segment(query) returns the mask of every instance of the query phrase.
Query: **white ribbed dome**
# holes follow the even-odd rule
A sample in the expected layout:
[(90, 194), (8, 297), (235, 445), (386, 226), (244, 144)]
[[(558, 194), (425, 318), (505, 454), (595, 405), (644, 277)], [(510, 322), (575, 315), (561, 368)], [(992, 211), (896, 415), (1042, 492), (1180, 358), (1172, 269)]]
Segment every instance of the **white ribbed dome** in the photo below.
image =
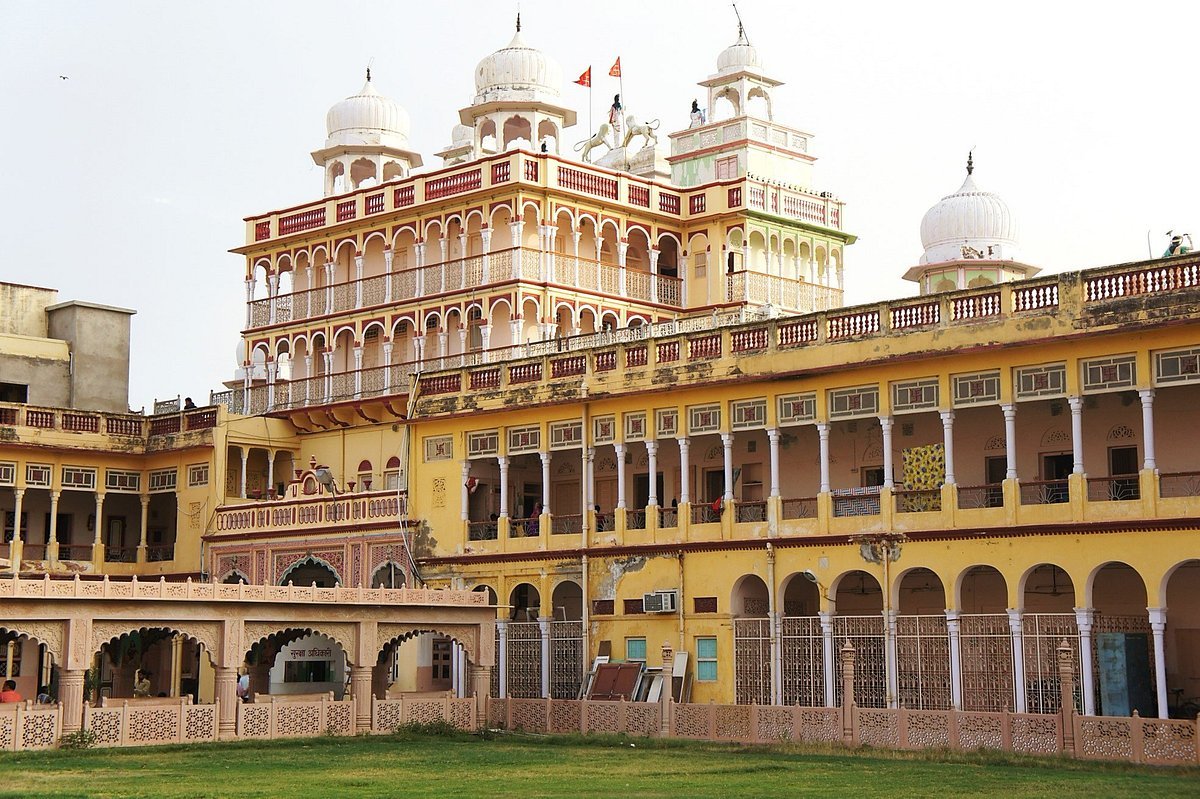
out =
[[(926, 264), (980, 257), (991, 260), (1015, 260), (1017, 256), (1018, 238), (1018, 224), (1008, 206), (998, 195), (980, 190), (969, 172), (966, 179), (957, 192), (945, 197), (928, 211), (923, 218), (920, 229), (922, 244), (925, 251), (920, 263)], [(963, 251), (969, 247), (979, 255)]]
[(717, 65), (718, 73), (724, 74), (736, 72), (749, 68), (757, 70), (761, 69), (761, 65), (756, 48), (749, 44), (744, 35), (743, 31), (739, 30), (739, 34), (737, 42), (724, 50), (718, 58)]
[(529, 99), (553, 100), (560, 96), (562, 81), (562, 72), (558, 64), (539, 50), (529, 47), (524, 41), (519, 28), (508, 46), (495, 52), (481, 60), (475, 69), (476, 103), (512, 99), (524, 100)]
[(369, 77), (360, 92), (337, 103), (327, 113), (327, 147), (342, 145), (378, 145), (403, 149), (407, 149), (410, 124), (408, 112), (395, 101), (377, 93)]

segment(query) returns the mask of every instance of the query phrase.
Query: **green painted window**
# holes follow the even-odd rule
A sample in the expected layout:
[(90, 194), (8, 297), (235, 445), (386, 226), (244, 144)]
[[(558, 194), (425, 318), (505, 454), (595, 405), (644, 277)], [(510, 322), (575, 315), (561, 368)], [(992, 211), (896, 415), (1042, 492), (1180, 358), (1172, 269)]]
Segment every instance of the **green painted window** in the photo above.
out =
[(625, 660), (628, 662), (638, 662), (645, 663), (646, 659), (646, 640), (643, 636), (638, 638), (625, 638)]
[(697, 681), (716, 681), (718, 677), (717, 652), (717, 639), (713, 637), (701, 637), (696, 639)]

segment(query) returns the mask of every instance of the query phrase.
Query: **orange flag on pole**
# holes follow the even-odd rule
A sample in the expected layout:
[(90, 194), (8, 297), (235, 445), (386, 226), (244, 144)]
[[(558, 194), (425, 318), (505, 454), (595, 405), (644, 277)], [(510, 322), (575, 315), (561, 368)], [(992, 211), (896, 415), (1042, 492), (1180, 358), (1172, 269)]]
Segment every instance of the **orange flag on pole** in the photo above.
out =
[(617, 57), (616, 61), (610, 70), (608, 75), (615, 77), (621, 77), (621, 70), (620, 57)]
[(587, 87), (591, 87), (591, 67), (589, 66), (585, 72), (573, 83)]

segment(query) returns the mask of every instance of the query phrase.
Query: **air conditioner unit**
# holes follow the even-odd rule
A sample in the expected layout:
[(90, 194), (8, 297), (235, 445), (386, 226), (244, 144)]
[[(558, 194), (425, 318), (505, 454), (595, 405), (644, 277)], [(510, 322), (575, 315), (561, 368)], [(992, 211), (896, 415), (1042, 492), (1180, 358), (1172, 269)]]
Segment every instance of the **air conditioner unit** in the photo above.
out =
[(678, 610), (678, 592), (674, 590), (660, 590), (643, 595), (643, 608), (646, 613), (672, 613)]

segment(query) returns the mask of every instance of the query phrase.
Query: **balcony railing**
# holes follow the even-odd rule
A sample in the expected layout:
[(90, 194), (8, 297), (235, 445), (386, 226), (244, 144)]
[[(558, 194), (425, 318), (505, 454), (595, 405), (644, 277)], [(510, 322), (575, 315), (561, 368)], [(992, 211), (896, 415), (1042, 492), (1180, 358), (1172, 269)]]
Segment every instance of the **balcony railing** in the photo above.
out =
[(753, 501), (749, 502), (739, 502), (735, 504), (735, 521), (738, 523), (744, 523), (763, 522), (767, 521), (767, 503), (764, 501)]
[(646, 511), (643, 509), (631, 509), (626, 511), (626, 528), (640, 530), (646, 529), (647, 524)]
[(321, 529), (355, 527), (372, 524), (395, 525), (400, 516), (406, 512), (406, 495), (397, 496), (394, 489), (335, 496), (317, 496), (304, 498), (256, 501), (217, 507), (215, 519), (215, 529), (218, 535), (246, 530), (256, 531)]
[[(290, 293), (250, 301), (250, 328), (258, 328), (312, 319), (447, 293), (458, 293), (496, 286), (516, 280), (561, 286), (655, 304), (681, 307), (681, 280), (676, 277), (565, 254), (526, 248), (511, 248), (478, 255), (326, 285), (296, 290)], [(811, 311), (812, 304), (786, 307)]]
[(843, 306), (843, 291), (838, 288), (752, 271), (738, 271), (726, 275), (726, 302), (746, 302), (757, 305), (771, 305), (790, 312), (807, 313), (829, 310)]
[(908, 513), (940, 511), (942, 506), (940, 489), (923, 489), (921, 490), (897, 490), (893, 492), (896, 513)]
[(1200, 496), (1200, 472), (1178, 472), (1176, 473), (1161, 473), (1160, 478), (1160, 497), (1193, 497)]
[(1087, 478), (1087, 488), (1088, 500), (1092, 502), (1105, 501), (1127, 501), (1140, 499), (1140, 489), (1139, 480), (1136, 475), (1094, 478)]
[(551, 533), (555, 535), (572, 534), (578, 534), (582, 532), (582, 528), (583, 518), (581, 514), (552, 515)]
[(468, 523), (468, 540), (475, 541), (496, 540), (498, 536), (498, 523), (495, 519), (485, 521), (472, 521)]
[(834, 517), (880, 515), (880, 489), (875, 487), (832, 490), (833, 512)]
[(807, 497), (805, 498), (786, 498), (782, 500), (782, 519), (816, 519), (818, 514), (818, 505), (816, 497)]
[(1039, 505), (1067, 503), (1070, 499), (1068, 481), (1064, 480), (1036, 481), (1020, 481), (1020, 501), (1022, 505)]
[(974, 509), (1000, 507), (1004, 505), (1003, 491), (1000, 485), (991, 484), (976, 486), (957, 486), (958, 504), (959, 509)]
[(39, 430), (60, 430), (65, 432), (146, 439), (150, 437), (211, 429), (217, 425), (217, 410), (215, 406), (166, 411), (157, 415), (119, 414), (13, 404), (2, 404), (0, 408), (0, 426), (27, 427)]
[(659, 529), (668, 529), (678, 527), (678, 520), (679, 516), (677, 507), (659, 508)]

